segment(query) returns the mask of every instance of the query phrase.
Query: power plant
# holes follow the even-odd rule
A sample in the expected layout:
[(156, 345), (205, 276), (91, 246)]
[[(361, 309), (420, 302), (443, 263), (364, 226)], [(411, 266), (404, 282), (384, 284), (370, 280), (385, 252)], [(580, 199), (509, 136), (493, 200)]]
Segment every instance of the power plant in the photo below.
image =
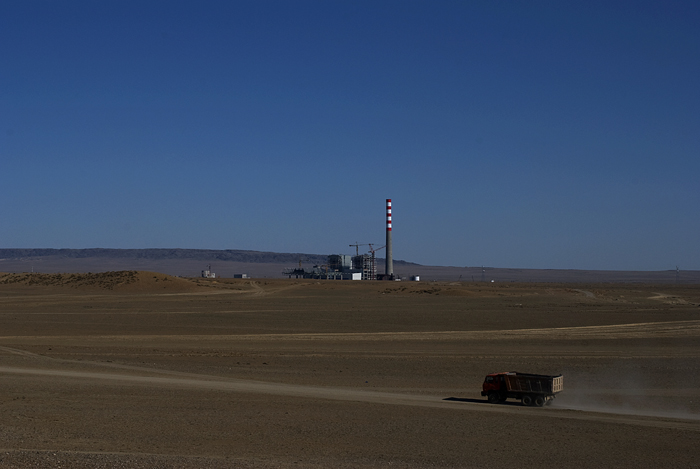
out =
[[(392, 232), (392, 199), (386, 199), (386, 242), (384, 246), (375, 248), (373, 243), (361, 244), (357, 243), (348, 245), (356, 248), (356, 256), (334, 254), (329, 256), (326, 264), (313, 266), (311, 270), (302, 268), (300, 260), (298, 268), (284, 270), (282, 274), (292, 277), (299, 278), (349, 280), (395, 280), (393, 267)], [(381, 274), (377, 273), (376, 252), (386, 248), (385, 273)], [(369, 246), (369, 252), (365, 254), (359, 254), (359, 246)]]
[(385, 272), (385, 276), (387, 280), (393, 280), (394, 276), (393, 269), (393, 260), (392, 237), (392, 204), (391, 199), (386, 199), (386, 255)]

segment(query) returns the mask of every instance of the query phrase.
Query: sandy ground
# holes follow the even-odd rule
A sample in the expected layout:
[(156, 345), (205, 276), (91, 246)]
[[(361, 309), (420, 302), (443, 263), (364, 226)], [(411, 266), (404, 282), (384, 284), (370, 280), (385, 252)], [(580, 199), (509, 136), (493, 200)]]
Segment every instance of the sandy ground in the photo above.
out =
[[(286, 467), (498, 467), (508, 466), (577, 467), (700, 467), (700, 287), (671, 285), (324, 282), (292, 280), (185, 280), (147, 272), (86, 275), (0, 275), (0, 467), (161, 467), (165, 468)], [(506, 370), (565, 375), (565, 390), (549, 408), (529, 408), (512, 401), (492, 406), (479, 393), (486, 373)]]

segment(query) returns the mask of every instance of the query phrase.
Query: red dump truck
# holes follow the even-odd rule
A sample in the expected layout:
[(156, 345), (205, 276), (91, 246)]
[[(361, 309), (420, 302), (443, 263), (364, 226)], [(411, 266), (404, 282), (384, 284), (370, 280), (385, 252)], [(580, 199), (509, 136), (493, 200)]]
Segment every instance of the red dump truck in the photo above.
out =
[(563, 375), (554, 376), (522, 373), (518, 372), (502, 372), (487, 375), (483, 384), (481, 395), (487, 397), (490, 403), (504, 402), (509, 398), (520, 399), (523, 405), (540, 407), (546, 404), (550, 404), (557, 394), (563, 390)]

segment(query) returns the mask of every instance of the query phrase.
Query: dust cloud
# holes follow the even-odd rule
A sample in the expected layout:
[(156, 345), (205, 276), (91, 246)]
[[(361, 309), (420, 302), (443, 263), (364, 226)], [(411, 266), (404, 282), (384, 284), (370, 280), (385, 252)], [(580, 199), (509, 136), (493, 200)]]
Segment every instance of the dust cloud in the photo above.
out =
[(666, 360), (661, 359), (651, 362), (639, 363), (632, 360), (618, 363), (602, 372), (587, 373), (580, 370), (572, 370), (564, 373), (565, 380), (564, 391), (553, 401), (552, 406), (556, 408), (605, 413), (693, 420), (700, 420), (700, 403), (697, 397), (697, 390), (700, 382), (690, 363), (676, 359)]

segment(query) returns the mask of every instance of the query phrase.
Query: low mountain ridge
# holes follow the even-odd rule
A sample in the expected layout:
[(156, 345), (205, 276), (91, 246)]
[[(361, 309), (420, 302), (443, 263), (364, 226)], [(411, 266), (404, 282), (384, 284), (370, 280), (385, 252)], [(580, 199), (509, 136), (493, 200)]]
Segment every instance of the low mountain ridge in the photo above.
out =
[[(129, 249), (96, 248), (82, 249), (58, 249), (44, 248), (31, 249), (0, 249), (0, 259), (14, 259), (56, 256), (67, 258), (98, 258), (159, 260), (172, 259), (186, 259), (208, 261), (229, 261), (247, 263), (296, 263), (302, 258), (305, 263), (324, 264), (328, 261), (328, 255), (299, 253), (284, 253), (244, 250), (224, 250), (165, 248)], [(394, 264), (404, 264), (419, 265), (395, 259)]]
[[(94, 248), (90, 249), (0, 249), (0, 272), (83, 273), (87, 272), (136, 271), (158, 272), (180, 277), (199, 277), (205, 269), (210, 270), (218, 277), (229, 278), (240, 276), (252, 278), (278, 278), (287, 276), (283, 272), (298, 267), (301, 261), (303, 268), (326, 264), (328, 259), (325, 254), (283, 253), (237, 250), (175, 249), (116, 249)], [(423, 281), (494, 282), (532, 282), (597, 283), (603, 282), (700, 284), (700, 270), (634, 271), (586, 270), (568, 269), (531, 269), (482, 267), (430, 266), (395, 260), (394, 271), (397, 276), (406, 279), (418, 277)], [(377, 258), (379, 272), (383, 272), (383, 259)]]

